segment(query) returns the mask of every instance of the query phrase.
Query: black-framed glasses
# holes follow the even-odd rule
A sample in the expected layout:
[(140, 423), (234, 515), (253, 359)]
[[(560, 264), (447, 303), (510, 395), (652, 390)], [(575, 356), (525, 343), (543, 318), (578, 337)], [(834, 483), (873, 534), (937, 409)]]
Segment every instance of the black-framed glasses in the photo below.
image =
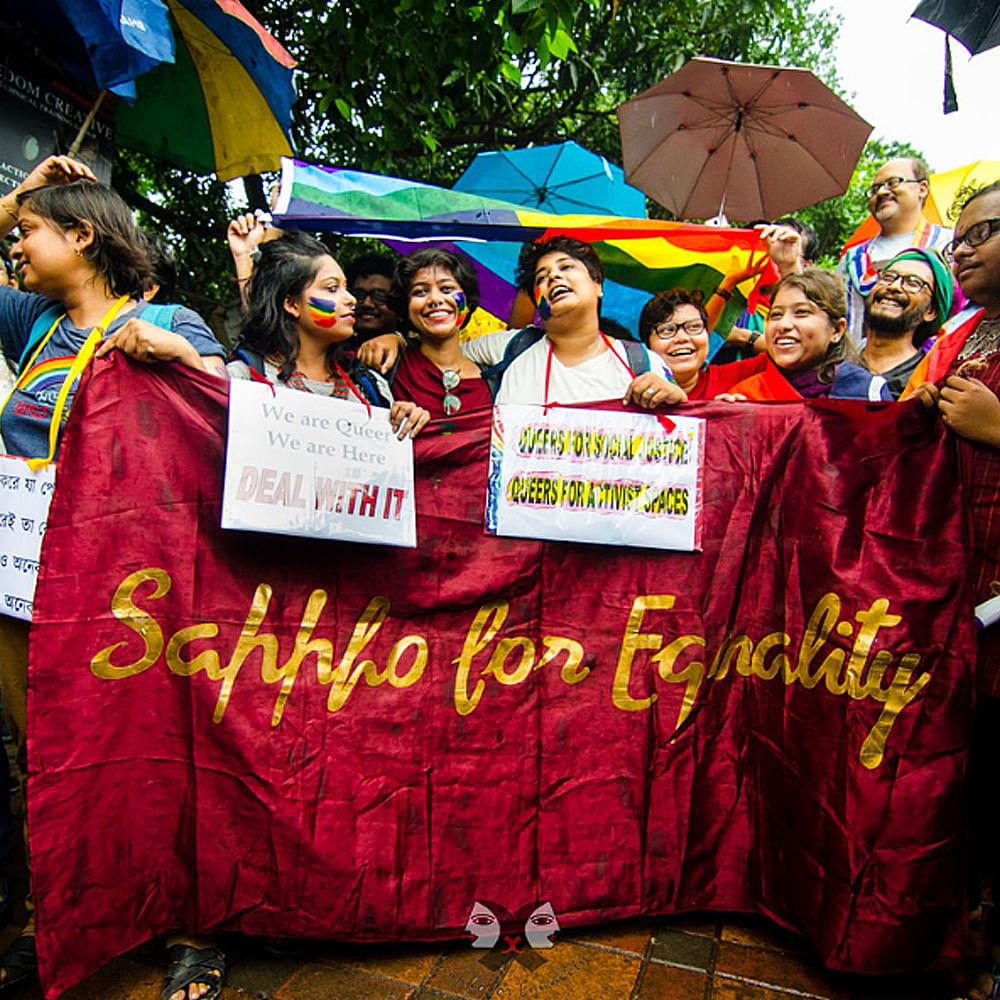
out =
[(898, 176), (892, 176), (881, 182), (873, 182), (866, 191), (869, 198), (876, 197), (883, 188), (887, 188), (890, 192), (894, 192), (902, 185), (906, 183), (921, 184), (920, 180), (912, 178), (906, 178)]
[(933, 288), (929, 282), (915, 275), (900, 273), (889, 269), (878, 272), (877, 283), (891, 288), (898, 282), (904, 291), (915, 294), (924, 291), (933, 294)]
[(455, 369), (447, 368), (442, 370), (441, 375), (444, 392), (442, 403), (445, 414), (450, 417), (461, 409), (461, 400), (453, 391), (459, 386), (461, 379), (460, 372)]
[(953, 260), (955, 252), (962, 243), (966, 243), (971, 248), (978, 247), (991, 238), (996, 232), (1000, 231), (1000, 218), (988, 218), (975, 223), (967, 229), (961, 236), (957, 236), (945, 246), (944, 253), (948, 260)]
[(693, 319), (680, 324), (670, 323), (662, 324), (652, 329), (651, 333), (659, 338), (660, 340), (667, 341), (671, 340), (682, 330), (690, 336), (695, 336), (704, 333), (706, 329), (706, 324), (700, 319)]
[(388, 304), (390, 295), (388, 291), (376, 288), (370, 289), (363, 289), (355, 287), (350, 290), (351, 294), (356, 300), (359, 305), (364, 302), (365, 298), (370, 298), (375, 305), (382, 306)]

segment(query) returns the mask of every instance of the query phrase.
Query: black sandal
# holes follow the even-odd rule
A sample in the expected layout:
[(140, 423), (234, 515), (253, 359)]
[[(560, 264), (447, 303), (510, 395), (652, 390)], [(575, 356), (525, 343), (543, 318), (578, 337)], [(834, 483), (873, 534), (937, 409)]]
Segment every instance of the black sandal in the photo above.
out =
[(38, 977), (37, 960), (34, 935), (23, 935), (14, 940), (7, 948), (0, 953), (0, 967), (6, 974), (0, 982), (0, 998), (12, 995), (29, 983), (36, 981)]
[(161, 1000), (168, 1000), (175, 993), (183, 990), (187, 999), (189, 985), (196, 983), (203, 983), (209, 987), (200, 1000), (214, 1000), (220, 995), (224, 982), (226, 967), (223, 953), (215, 947), (198, 948), (183, 944), (177, 944), (167, 950), (168, 966), (161, 994)]

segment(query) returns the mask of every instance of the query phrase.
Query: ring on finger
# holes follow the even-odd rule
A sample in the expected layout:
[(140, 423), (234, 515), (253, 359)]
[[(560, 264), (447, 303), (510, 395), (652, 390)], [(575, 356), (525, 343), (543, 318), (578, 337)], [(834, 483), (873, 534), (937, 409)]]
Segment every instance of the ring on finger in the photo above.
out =
[(645, 394), (648, 395), (652, 395), (655, 393), (655, 389), (652, 387), (645, 389)]

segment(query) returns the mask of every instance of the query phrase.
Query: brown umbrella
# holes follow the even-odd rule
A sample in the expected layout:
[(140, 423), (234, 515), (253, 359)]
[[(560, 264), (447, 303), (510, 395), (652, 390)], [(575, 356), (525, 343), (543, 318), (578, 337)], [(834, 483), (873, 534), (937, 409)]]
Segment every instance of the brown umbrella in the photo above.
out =
[(656, 85), (617, 107), (627, 181), (667, 207), (680, 219), (702, 219), (719, 214), (744, 222), (760, 218), (771, 219), (844, 192), (872, 127), (807, 70), (764, 66), (697, 57)]

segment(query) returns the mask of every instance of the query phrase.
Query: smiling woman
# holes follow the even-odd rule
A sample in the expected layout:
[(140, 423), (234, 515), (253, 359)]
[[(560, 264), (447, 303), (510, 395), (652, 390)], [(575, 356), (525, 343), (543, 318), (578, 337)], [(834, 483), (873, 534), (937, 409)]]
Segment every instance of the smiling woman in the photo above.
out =
[(857, 398), (888, 401), (892, 398), (885, 379), (869, 372), (857, 363), (857, 355), (846, 334), (846, 291), (840, 279), (820, 268), (810, 268), (799, 274), (791, 274), (781, 279), (773, 295), (765, 332), (767, 351), (766, 367), (758, 373), (734, 385), (725, 397), (731, 401), (750, 400), (792, 400), (804, 398)]
[(476, 273), (468, 259), (444, 250), (431, 248), (414, 252), (397, 262), (390, 299), (398, 314), (406, 317), (407, 327), (419, 336), (419, 347), (407, 349), (399, 363), (392, 386), (400, 398), (412, 400), (430, 412), (432, 419), (441, 419), (490, 407), (493, 400), (478, 365), (463, 355), (460, 346), (460, 333), (479, 304), (479, 287)]

